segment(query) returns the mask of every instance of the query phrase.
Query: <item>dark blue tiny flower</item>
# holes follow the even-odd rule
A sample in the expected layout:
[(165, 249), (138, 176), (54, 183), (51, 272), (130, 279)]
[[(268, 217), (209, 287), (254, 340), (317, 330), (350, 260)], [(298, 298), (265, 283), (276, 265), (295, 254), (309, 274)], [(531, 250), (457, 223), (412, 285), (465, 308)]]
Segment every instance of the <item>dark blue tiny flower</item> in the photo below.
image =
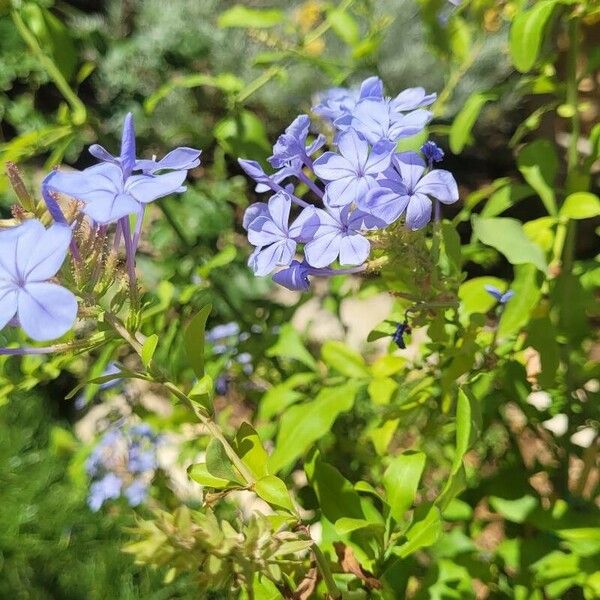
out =
[(435, 163), (442, 161), (445, 153), (435, 142), (431, 141), (427, 141), (421, 148), (420, 150), (429, 165), (431, 166)]
[(287, 268), (281, 270), (274, 274), (272, 278), (275, 282), (292, 291), (308, 291), (310, 287), (310, 282), (308, 278), (310, 267), (306, 262), (300, 262), (294, 259)]
[(486, 284), (484, 287), (487, 292), (492, 296), (501, 304), (505, 304), (514, 296), (515, 292), (510, 289), (503, 293), (499, 289), (492, 285)]
[(395, 331), (392, 335), (392, 339), (400, 349), (406, 349), (406, 344), (404, 338), (405, 335), (411, 335), (411, 329), (407, 321), (402, 323), (398, 323)]

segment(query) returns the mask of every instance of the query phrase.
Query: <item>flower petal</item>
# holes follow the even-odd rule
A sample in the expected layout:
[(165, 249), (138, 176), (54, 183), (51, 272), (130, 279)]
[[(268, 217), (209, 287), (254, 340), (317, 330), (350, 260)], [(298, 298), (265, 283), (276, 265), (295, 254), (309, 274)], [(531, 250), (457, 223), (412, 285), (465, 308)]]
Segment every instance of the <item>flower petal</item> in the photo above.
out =
[(286, 192), (278, 192), (271, 197), (268, 201), (268, 210), (273, 222), (280, 230), (282, 234), (287, 234), (289, 227), (289, 217), (292, 203), (291, 198)]
[(352, 170), (357, 173), (363, 170), (367, 162), (369, 151), (369, 143), (363, 138), (353, 129), (349, 129), (341, 134), (337, 139), (337, 143), (340, 154), (352, 165)]
[(125, 179), (129, 176), (135, 167), (136, 157), (136, 145), (134, 124), (132, 112), (128, 112), (124, 120), (121, 143), (120, 162)]
[(364, 198), (359, 203), (360, 208), (389, 225), (396, 221), (402, 214), (405, 210), (410, 200), (410, 196), (398, 193), (398, 191), (383, 187), (371, 189)]
[(58, 338), (65, 334), (74, 324), (77, 313), (77, 302), (73, 293), (58, 285), (51, 283), (28, 283), (18, 292), (18, 316), (21, 327), (35, 341), (46, 341)]
[(428, 106), (436, 100), (437, 94), (434, 93), (427, 95), (423, 87), (415, 87), (413, 88), (409, 88), (403, 91), (392, 100), (392, 106), (395, 111), (411, 111), (420, 107)]
[(452, 174), (448, 171), (441, 169), (435, 169), (426, 174), (418, 183), (415, 188), (415, 192), (426, 194), (433, 197), (446, 204), (450, 204), (458, 201), (459, 197), (457, 184)]
[(305, 246), (304, 251), (307, 262), (313, 267), (320, 268), (328, 266), (335, 261), (339, 254), (341, 238), (342, 236), (340, 230), (336, 229), (316, 238)]
[(87, 201), (83, 209), (84, 213), (96, 222), (102, 224), (110, 224), (127, 215), (140, 212), (140, 203), (129, 194), (125, 193), (114, 193), (104, 192), (96, 194), (93, 200)]
[(105, 162), (117, 164), (119, 163), (119, 159), (111, 154), (102, 146), (98, 144), (92, 144), (88, 149), (89, 153), (96, 158), (100, 160)]
[(71, 230), (67, 225), (61, 224), (55, 224), (39, 236), (36, 244), (32, 250), (24, 272), (24, 277), (28, 282), (41, 281), (45, 281), (55, 275), (62, 265), (66, 256), (72, 236)]
[(177, 191), (181, 186), (188, 173), (184, 170), (182, 171), (175, 171), (155, 176), (140, 175), (129, 177), (126, 182), (125, 189), (132, 197), (139, 202), (145, 204), (153, 201), (159, 198), (167, 196)]
[(5, 286), (0, 288), (0, 330), (2, 330), (14, 317), (17, 311), (17, 299), (18, 295), (15, 286)]
[(244, 213), (243, 220), (243, 226), (247, 231), (251, 224), (257, 217), (262, 216), (266, 216), (268, 213), (268, 205), (264, 202), (257, 202), (252, 204), (248, 207)]
[(428, 197), (422, 194), (415, 194), (410, 197), (407, 209), (406, 216), (406, 226), (413, 230), (418, 230), (425, 226), (431, 220), (432, 202)]
[(383, 84), (382, 80), (376, 76), (372, 76), (363, 81), (360, 87), (360, 99), (368, 98), (381, 99), (384, 97), (384, 93)]
[(350, 176), (356, 176), (356, 171), (352, 163), (345, 157), (333, 152), (326, 152), (315, 160), (313, 167), (315, 174), (324, 181), (335, 181)]
[(306, 264), (294, 260), (289, 267), (274, 274), (272, 278), (275, 282), (293, 291), (308, 291), (310, 284), (308, 277), (308, 268)]
[(312, 240), (322, 223), (323, 219), (326, 219), (328, 215), (322, 209), (317, 209), (313, 206), (308, 206), (302, 210), (298, 217), (294, 220), (289, 229), (289, 233), (290, 237), (301, 243), (306, 243)]
[(370, 242), (361, 234), (357, 233), (343, 236), (340, 242), (340, 251), (339, 256), (341, 265), (360, 265), (368, 258), (370, 251)]
[(48, 183), (49, 188), (60, 193), (85, 201), (92, 197), (98, 192), (107, 191), (113, 193), (118, 193), (122, 188), (123, 175), (120, 167), (115, 164), (107, 163), (103, 163), (81, 171), (65, 172), (57, 170)]
[(406, 187), (409, 192), (414, 191), (425, 169), (425, 164), (421, 156), (415, 152), (404, 152), (397, 154), (394, 158), (394, 162), (396, 167), (400, 173), (402, 182)]
[(265, 276), (272, 272), (276, 266), (286, 266), (291, 263), (296, 247), (296, 243), (292, 240), (281, 240), (265, 248), (257, 248), (252, 254), (249, 259), (248, 264), (253, 271), (258, 276)]
[(382, 140), (375, 144), (372, 149), (364, 168), (365, 172), (375, 176), (389, 168), (396, 144), (387, 140)]

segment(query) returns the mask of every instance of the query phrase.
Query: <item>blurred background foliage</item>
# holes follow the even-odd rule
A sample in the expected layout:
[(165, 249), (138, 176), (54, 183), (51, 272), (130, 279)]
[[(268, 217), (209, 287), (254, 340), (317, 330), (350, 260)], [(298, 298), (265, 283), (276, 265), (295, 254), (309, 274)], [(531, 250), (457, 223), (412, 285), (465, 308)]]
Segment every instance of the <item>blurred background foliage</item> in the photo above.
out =
[[(569, 67), (564, 31), (538, 41), (536, 71), (508, 38), (514, 15), (537, 2), (473, 0), (458, 10), (443, 0), (348, 0), (334, 1), (120, 0), (0, 0), (0, 216), (7, 217), (15, 200), (3, 172), (8, 160), (20, 163), (33, 190), (46, 170), (63, 162), (80, 169), (92, 163), (85, 147), (95, 141), (115, 150), (125, 112), (134, 112), (141, 147), (151, 154), (179, 145), (203, 148), (203, 165), (193, 173), (187, 194), (152, 206), (138, 264), (153, 303), (144, 316), (147, 331), (162, 333), (157, 359), (179, 375), (183, 370), (177, 317), (184, 320), (209, 301), (214, 307), (210, 325), (236, 321), (245, 336), (223, 355), (209, 349), (207, 370), (222, 387), (216, 400), (224, 426), (258, 414), (262, 439), (275, 439), (279, 418), (288, 406), (313, 398), (323, 380), (352, 383), (357, 373), (343, 364), (356, 364), (369, 388), (358, 394), (351, 417), (343, 414), (319, 445), (337, 458), (349, 480), (366, 479), (389, 448), (410, 447), (410, 439), (391, 442), (401, 416), (408, 438), (418, 430), (429, 455), (447, 461), (453, 442), (444, 393), (465, 371), (463, 360), (480, 349), (474, 330), (492, 305), (472, 288), (463, 287), (465, 344), (447, 356), (447, 379), (433, 382), (424, 363), (419, 367), (435, 401), (428, 404), (419, 385), (414, 385), (392, 406), (386, 386), (401, 368), (387, 365), (364, 374), (362, 359), (336, 346), (320, 349), (321, 339), (302, 340), (288, 324), (307, 301), (275, 295), (268, 281), (254, 278), (245, 265), (248, 252), (240, 226), (242, 211), (255, 198), (234, 160), (238, 156), (265, 160), (277, 135), (301, 112), (308, 112), (318, 91), (337, 85), (351, 86), (372, 74), (381, 76), (390, 92), (417, 85), (440, 94), (430, 132), (447, 150), (446, 166), (460, 183), (462, 204), (455, 213), (466, 271), (491, 283), (513, 277), (510, 261), (472, 237), (471, 213), (485, 200), (484, 217), (504, 216), (532, 222), (545, 216), (552, 196), (527, 169), (549, 149), (537, 145), (522, 153), (526, 140), (548, 138), (564, 154), (573, 106), (560, 100)], [(539, 432), (541, 421), (568, 410), (573, 430), (598, 418), (597, 408), (574, 403), (570, 392), (597, 376), (598, 349), (590, 341), (599, 314), (588, 320), (598, 282), (596, 221), (582, 221), (573, 247), (582, 280), (573, 293), (572, 317), (562, 322), (560, 331), (549, 330), (545, 312), (533, 313), (541, 285), (529, 287), (536, 270), (521, 266), (515, 271), (521, 293), (533, 299), (505, 324), (514, 333), (534, 314), (528, 333), (544, 363), (535, 377), (557, 399), (541, 413), (528, 402), (531, 373), (508, 353), (494, 379), (482, 377), (477, 386), (495, 398), (484, 410), (485, 431), (479, 446), (480, 460), (468, 469), (469, 490), (444, 518), (458, 525), (432, 550), (431, 559), (411, 563), (423, 586), (413, 598), (600, 598), (597, 533), (579, 539), (569, 532), (582, 524), (598, 532), (597, 480), (588, 479), (589, 454), (579, 478), (563, 473), (570, 452), (582, 456), (581, 448), (570, 443), (567, 452)], [(87, 483), (82, 467), (90, 442), (74, 435), (74, 425), (97, 405), (97, 387), (88, 386), (79, 405), (64, 399), (80, 378), (104, 372), (111, 354), (105, 351), (91, 358), (0, 360), (0, 459), (0, 596), (8, 598), (198, 598), (195, 585), (184, 576), (164, 585), (162, 572), (140, 567), (120, 551), (134, 516), (119, 505), (95, 515), (86, 506)], [(589, 173), (598, 145), (600, 15), (591, 11), (582, 28), (583, 79), (580, 127)], [(363, 300), (396, 283), (411, 286), (407, 273), (387, 273), (382, 286), (367, 280), (359, 291), (339, 279), (318, 294), (320, 310), (339, 319), (344, 334), (351, 329), (340, 317), (344, 300), (354, 293)], [(543, 466), (563, 499), (551, 512), (543, 481), (532, 491), (528, 478), (539, 466), (523, 444), (532, 443), (533, 429), (563, 461), (559, 466), (549, 457)], [(567, 340), (573, 349), (568, 385), (555, 379), (561, 348), (555, 339)], [(140, 413), (167, 428), (184, 420), (177, 411), (165, 418), (144, 407)], [(246, 377), (242, 361), (230, 360), (245, 353), (252, 355), (253, 377)], [(564, 182), (568, 168), (549, 157), (555, 179)], [(432, 347), (442, 342), (443, 333), (433, 322), (429, 331)], [(546, 244), (548, 229), (538, 222), (530, 233)], [(313, 491), (300, 485), (304, 505), (314, 506)], [(567, 182), (571, 190), (598, 187), (593, 177), (582, 186)], [(391, 573), (399, 588), (406, 588), (401, 575)], [(535, 192), (543, 201), (520, 202)], [(523, 414), (531, 426), (519, 428)]]

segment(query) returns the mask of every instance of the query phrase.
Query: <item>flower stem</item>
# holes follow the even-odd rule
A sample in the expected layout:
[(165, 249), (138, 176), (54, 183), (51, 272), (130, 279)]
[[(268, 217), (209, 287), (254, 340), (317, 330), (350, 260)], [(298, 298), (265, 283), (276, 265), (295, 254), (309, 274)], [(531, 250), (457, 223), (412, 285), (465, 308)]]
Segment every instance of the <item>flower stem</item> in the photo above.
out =
[(317, 544), (315, 542), (312, 547), (312, 548), (319, 570), (320, 571), (329, 594), (334, 599), (339, 599), (343, 597), (334, 579), (325, 556)]

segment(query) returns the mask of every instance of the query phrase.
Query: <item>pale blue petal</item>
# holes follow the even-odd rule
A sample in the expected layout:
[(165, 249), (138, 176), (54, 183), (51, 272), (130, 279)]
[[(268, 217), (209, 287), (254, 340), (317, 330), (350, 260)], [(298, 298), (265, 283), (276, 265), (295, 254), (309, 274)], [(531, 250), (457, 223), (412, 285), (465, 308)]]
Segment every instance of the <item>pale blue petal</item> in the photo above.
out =
[(308, 291), (310, 284), (308, 277), (308, 266), (295, 260), (293, 260), (289, 267), (274, 274), (272, 278), (275, 282), (293, 291)]
[(125, 216), (139, 212), (141, 206), (139, 202), (129, 194), (104, 192), (96, 194), (94, 199), (87, 202), (83, 208), (83, 212), (97, 223), (102, 224), (110, 224)]
[(187, 176), (187, 171), (174, 171), (168, 173), (155, 176), (140, 175), (132, 176), (126, 181), (125, 188), (128, 193), (139, 202), (145, 204), (153, 201), (159, 198), (167, 196), (177, 191)]
[(17, 300), (18, 296), (16, 287), (11, 285), (4, 285), (4, 287), (0, 281), (0, 330), (2, 330), (14, 317), (17, 311), (18, 304)]
[(370, 252), (370, 243), (365, 237), (357, 233), (354, 234), (344, 235), (340, 241), (339, 261), (341, 265), (359, 265), (366, 261)]
[(291, 198), (286, 192), (278, 192), (271, 197), (268, 201), (268, 209), (272, 220), (283, 234), (287, 234), (289, 227), (289, 217), (292, 203)]
[(26, 265), (24, 273), (25, 278), (28, 282), (41, 281), (45, 281), (53, 277), (64, 263), (72, 236), (71, 230), (67, 225), (61, 224), (54, 224), (39, 237)]
[(422, 194), (414, 194), (409, 201), (406, 213), (406, 226), (413, 230), (418, 230), (425, 226), (431, 220), (432, 202), (428, 197)]
[(394, 110), (399, 111), (411, 111), (421, 107), (428, 106), (434, 102), (438, 95), (434, 93), (427, 95), (423, 87), (416, 87), (414, 88), (409, 88), (403, 91), (394, 98), (391, 103)]
[(317, 230), (321, 224), (320, 214), (325, 212), (320, 209), (317, 209), (313, 206), (305, 207), (290, 226), (289, 231), (290, 237), (301, 243), (305, 243), (313, 239)]
[(118, 193), (123, 188), (123, 175), (121, 169), (117, 165), (109, 163), (103, 163), (81, 171), (69, 172), (56, 171), (53, 177), (48, 183), (49, 188), (63, 194), (79, 199), (86, 200), (93, 196), (98, 191), (108, 191), (114, 193)]
[(432, 113), (423, 109), (418, 109), (409, 113), (405, 114), (400, 113), (394, 117), (393, 121), (390, 125), (389, 134), (389, 139), (396, 141), (402, 138), (414, 135), (422, 131), (432, 118)]
[(18, 293), (18, 317), (20, 325), (30, 338), (36, 341), (46, 341), (58, 338), (70, 330), (75, 321), (77, 313), (77, 302), (73, 293), (58, 285), (51, 283), (40, 283), (27, 283)]
[(379, 99), (383, 99), (384, 95), (384, 91), (383, 84), (382, 80), (376, 76), (372, 76), (362, 82), (360, 89), (360, 99), (370, 98)]
[(307, 262), (313, 267), (320, 268), (326, 267), (335, 261), (339, 254), (341, 238), (341, 233), (338, 228), (328, 233), (320, 236), (307, 244), (304, 249)]
[(410, 197), (407, 195), (401, 195), (395, 190), (382, 187), (371, 189), (360, 203), (359, 201), (359, 207), (374, 216), (380, 219), (389, 225), (396, 221), (402, 214), (405, 210), (409, 202)]
[(266, 216), (268, 213), (268, 205), (264, 202), (257, 202), (252, 204), (248, 207), (244, 213), (243, 220), (243, 225), (244, 229), (248, 229), (253, 220), (260, 216)]
[(98, 144), (92, 144), (88, 149), (89, 153), (96, 158), (104, 162), (119, 164), (119, 158), (114, 156), (107, 151), (104, 147)]
[(362, 172), (368, 160), (369, 150), (369, 144), (364, 138), (360, 137), (356, 131), (350, 129), (338, 136), (337, 143), (340, 154), (352, 165), (352, 170), (356, 173)]
[(124, 121), (122, 134), (120, 158), (121, 167), (125, 178), (129, 176), (135, 167), (136, 159), (136, 147), (134, 123), (132, 114), (130, 111), (126, 116)]
[(326, 152), (315, 160), (313, 167), (315, 174), (324, 181), (334, 181), (346, 177), (355, 175), (356, 171), (353, 165), (348, 159), (333, 152)]
[(418, 183), (414, 189), (416, 192), (432, 196), (441, 202), (446, 204), (450, 204), (458, 201), (459, 197), (457, 184), (452, 174), (448, 171), (441, 169), (435, 169), (426, 174)]
[(394, 143), (387, 140), (382, 140), (374, 145), (369, 156), (364, 169), (365, 173), (376, 176), (389, 168), (395, 147)]
[(414, 191), (425, 169), (425, 163), (421, 156), (414, 152), (404, 152), (396, 155), (394, 161), (397, 169), (399, 170), (401, 177), (403, 183), (409, 192)]

